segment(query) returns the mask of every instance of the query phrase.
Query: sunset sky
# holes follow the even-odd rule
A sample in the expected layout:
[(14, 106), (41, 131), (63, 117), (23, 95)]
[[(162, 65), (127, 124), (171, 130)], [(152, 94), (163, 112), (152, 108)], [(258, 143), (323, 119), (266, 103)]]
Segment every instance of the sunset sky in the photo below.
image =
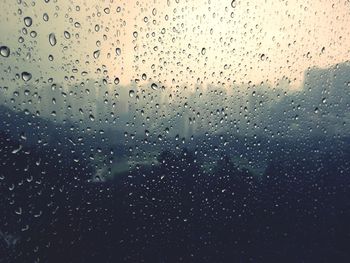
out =
[[(51, 77), (58, 82), (78, 82), (94, 78), (106, 78), (112, 84), (115, 78), (119, 78), (121, 84), (127, 85), (137, 79), (141, 79), (139, 83), (158, 82), (165, 86), (205, 84), (259, 83), (264, 81), (275, 85), (282, 78), (290, 78), (292, 87), (299, 87), (302, 82), (305, 70), (309, 67), (325, 67), (350, 59), (350, 1), (315, 0), (305, 1), (292, 0), (288, 1), (267, 0), (235, 1), (230, 0), (202, 1), (169, 0), (165, 1), (112, 1), (59, 1), (41, 2), (24, 1), (20, 4), (8, 0), (2, 5), (7, 11), (0, 19), (2, 36), (0, 44), (10, 47), (12, 54), (9, 58), (1, 58), (0, 62), (3, 68), (12, 67), (14, 72), (30, 71), (33, 75), (33, 81), (40, 79), (44, 81)], [(55, 34), (57, 41), (56, 46), (51, 46), (48, 39), (50, 32)], [(33, 19), (32, 25), (27, 27), (22, 20), (28, 16)], [(6, 76), (2, 73), (4, 83), (14, 79), (14, 75)], [(37, 36), (30, 36), (30, 31), (35, 31)], [(65, 37), (64, 31), (69, 32), (70, 38)], [(48, 21), (44, 21), (45, 12), (49, 17)], [(19, 43), (19, 37), (23, 37), (23, 43)], [(49, 54), (54, 57), (49, 61)]]

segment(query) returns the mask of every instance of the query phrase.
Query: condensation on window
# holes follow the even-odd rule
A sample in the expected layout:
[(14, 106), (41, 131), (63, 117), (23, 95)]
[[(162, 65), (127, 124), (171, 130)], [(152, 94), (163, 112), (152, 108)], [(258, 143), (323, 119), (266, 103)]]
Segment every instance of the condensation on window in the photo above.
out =
[(0, 29), (0, 243), (0, 262), (293, 262), (347, 262), (350, 258), (348, 246), (350, 239), (350, 178), (350, 2), (333, 0), (263, 0), (169, 0), (165, 1), (87, 0), (68, 1), (56, 0), (3, 0), (1, 4)]

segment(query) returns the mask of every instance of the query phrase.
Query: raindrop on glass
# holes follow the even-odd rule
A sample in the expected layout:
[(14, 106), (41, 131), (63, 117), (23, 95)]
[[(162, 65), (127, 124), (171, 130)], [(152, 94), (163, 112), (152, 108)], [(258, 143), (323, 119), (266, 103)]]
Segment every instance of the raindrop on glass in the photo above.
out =
[(236, 0), (232, 0), (231, 5), (232, 8), (235, 8), (236, 6)]
[(66, 39), (70, 39), (71, 35), (68, 31), (64, 31), (64, 36)]
[(100, 55), (100, 50), (96, 50), (95, 52), (94, 50), (93, 57), (96, 59), (98, 59)]
[(10, 49), (6, 46), (1, 46), (0, 48), (0, 52), (1, 56), (5, 57), (9, 57), (10, 53)]
[(22, 79), (26, 82), (29, 82), (27, 81), (31, 80), (32, 76), (32, 74), (28, 72), (22, 72), (21, 77), (22, 75)]
[(24, 20), (24, 24), (28, 27), (30, 27), (32, 24), (32, 18), (30, 17), (25, 17)]
[(43, 20), (47, 22), (49, 19), (49, 17), (47, 13), (44, 13), (43, 16)]
[(57, 42), (56, 37), (54, 33), (50, 33), (49, 38), (49, 42), (51, 46), (55, 46)]
[(153, 83), (152, 82), (151, 87), (153, 90), (157, 90), (158, 88), (157, 84)]

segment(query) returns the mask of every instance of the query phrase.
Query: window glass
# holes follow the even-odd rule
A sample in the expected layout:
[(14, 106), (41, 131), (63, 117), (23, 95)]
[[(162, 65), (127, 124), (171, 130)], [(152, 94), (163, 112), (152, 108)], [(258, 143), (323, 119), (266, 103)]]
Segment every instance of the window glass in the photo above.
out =
[(346, 0), (263, 0), (137, 0), (69, 0), (2, 0), (0, 14), (0, 262), (348, 262), (350, 237), (350, 2)]

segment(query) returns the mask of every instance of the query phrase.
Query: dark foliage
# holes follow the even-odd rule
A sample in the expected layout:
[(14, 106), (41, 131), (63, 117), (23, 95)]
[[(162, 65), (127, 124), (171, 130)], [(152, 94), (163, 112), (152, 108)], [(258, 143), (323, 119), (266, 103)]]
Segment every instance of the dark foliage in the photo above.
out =
[(350, 156), (349, 151), (336, 149), (324, 154), (310, 154), (308, 149), (303, 150), (291, 145), (272, 157), (263, 177), (254, 176), (247, 170), (236, 166), (228, 156), (222, 156), (211, 171), (204, 169), (204, 162), (197, 160), (195, 154), (185, 149), (179, 152), (165, 151), (159, 155), (157, 166), (139, 166), (111, 181), (103, 183), (88, 183), (86, 179), (91, 177), (93, 170), (87, 162), (76, 162), (73, 155), (59, 155), (56, 149), (38, 150), (34, 148), (25, 147), (19, 151), (19, 143), (2, 134), (0, 138), (0, 177), (1, 217), (0, 262), (347, 262), (350, 258), (350, 195), (349, 186)]

